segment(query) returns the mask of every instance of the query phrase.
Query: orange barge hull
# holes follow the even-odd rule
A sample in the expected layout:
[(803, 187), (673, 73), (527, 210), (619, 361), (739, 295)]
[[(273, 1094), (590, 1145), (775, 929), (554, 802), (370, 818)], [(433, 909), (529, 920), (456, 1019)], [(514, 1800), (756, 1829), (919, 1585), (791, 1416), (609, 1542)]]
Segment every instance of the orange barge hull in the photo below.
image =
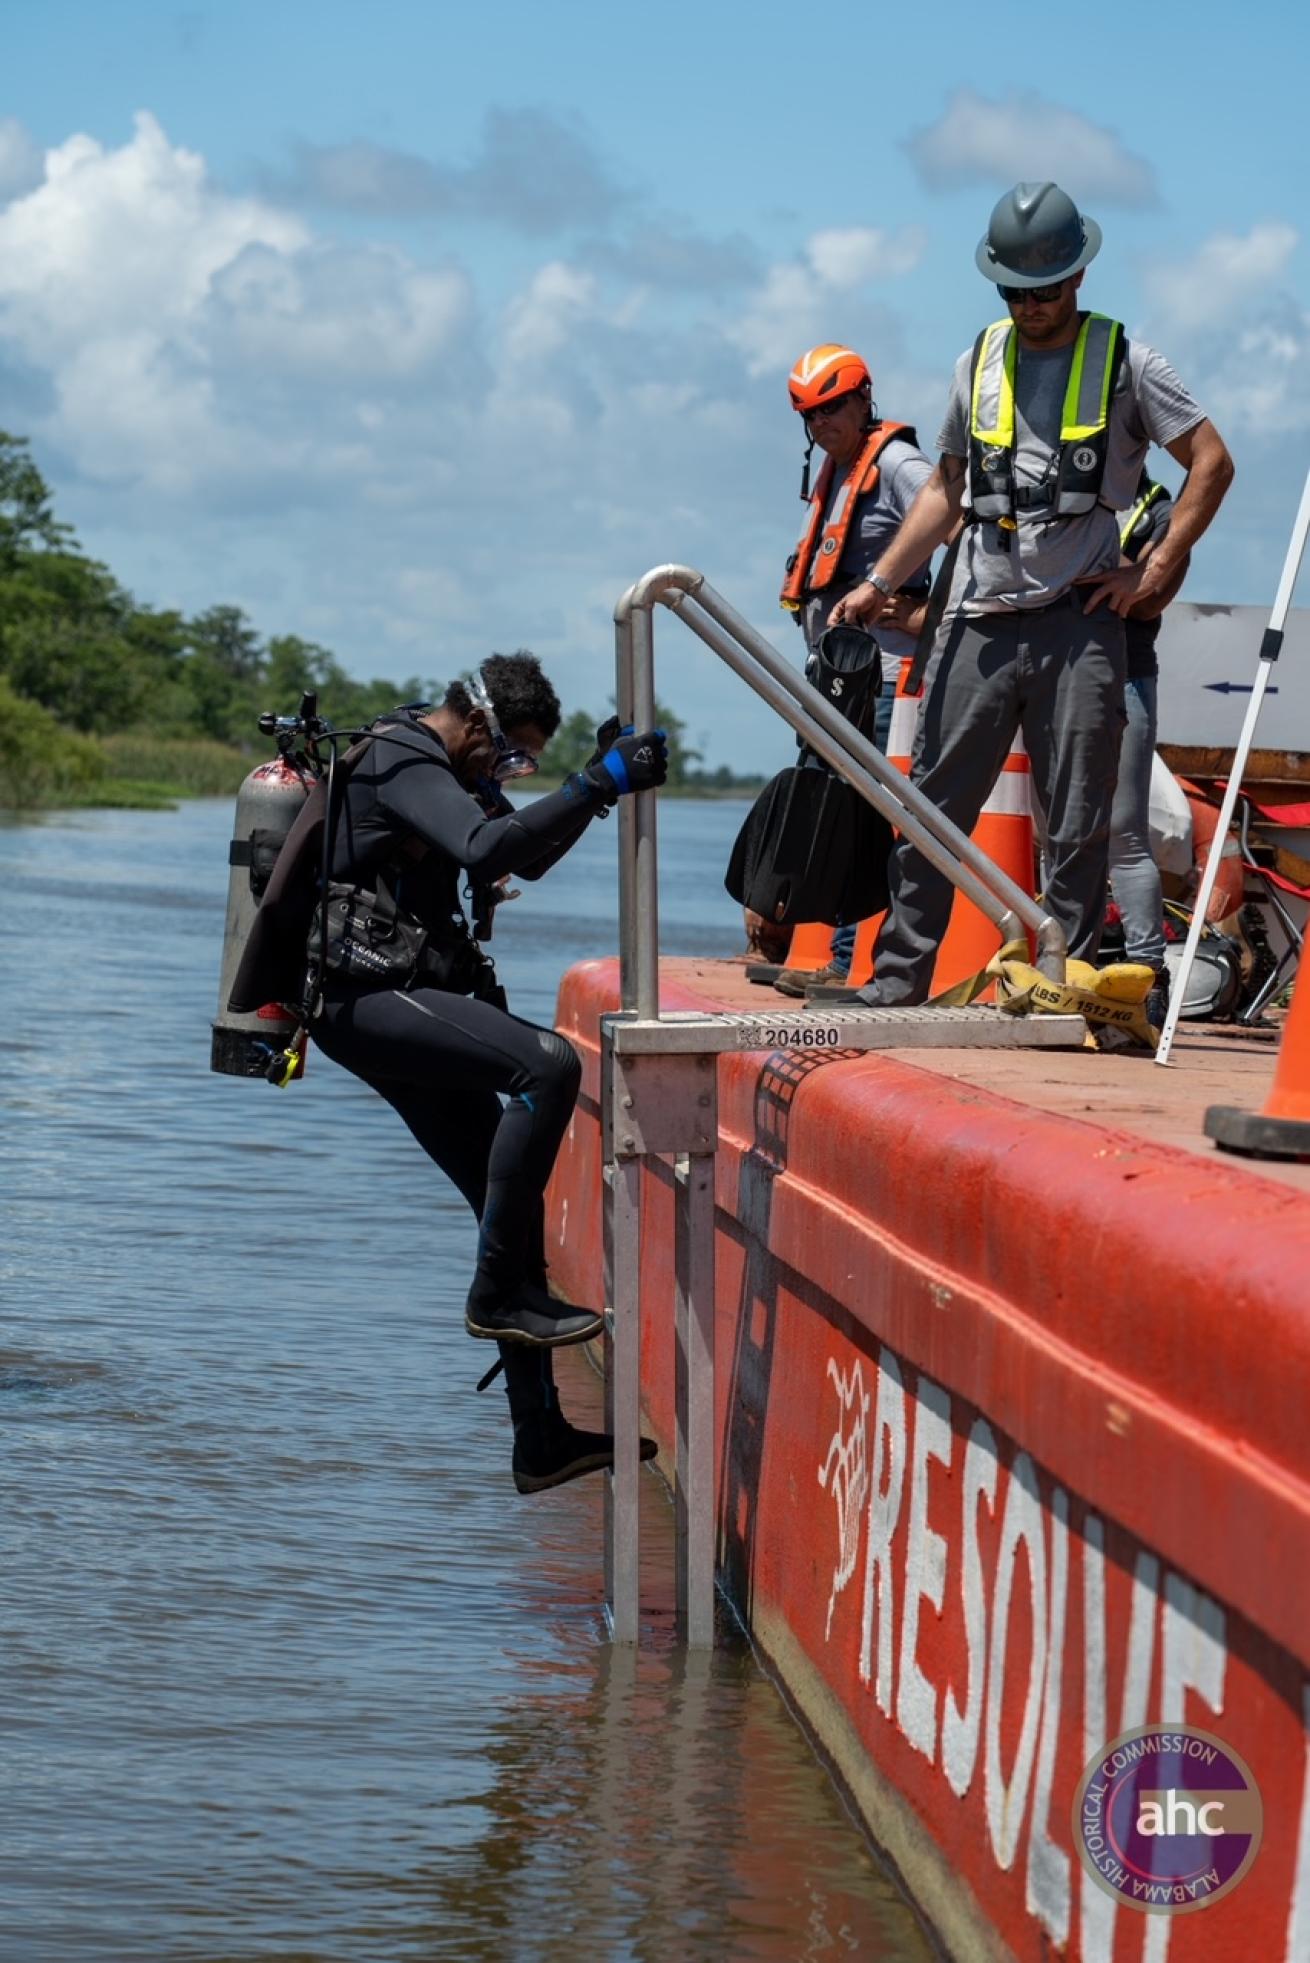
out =
[[(757, 1052), (721, 1058), (716, 1188), (718, 1536), (721, 1581), (798, 1711), (951, 1955), (968, 1958), (1310, 1963), (1310, 1207), (1301, 1191), (1234, 1166), (1033, 1108), (884, 1054), (856, 1059)], [(1260, 1855), (1237, 1889), (1201, 1912), (1168, 1917), (1116, 1904), (1080, 1867), (1070, 1818), (1082, 1769), (1116, 1735), (1155, 1722), (1200, 1725), (1242, 1754), (1261, 1788), (1265, 1827)], [(584, 1056), (584, 1090), (549, 1193), (551, 1270), (563, 1294), (590, 1301), (602, 1269), (598, 1021), (618, 1002), (617, 963), (585, 962), (564, 979), (557, 1022)], [(643, 1393), (648, 1423), (667, 1450), (674, 1436), (672, 1168), (652, 1159), (642, 1175)], [(688, 964), (664, 963), (662, 1006), (700, 1010), (715, 1003)]]

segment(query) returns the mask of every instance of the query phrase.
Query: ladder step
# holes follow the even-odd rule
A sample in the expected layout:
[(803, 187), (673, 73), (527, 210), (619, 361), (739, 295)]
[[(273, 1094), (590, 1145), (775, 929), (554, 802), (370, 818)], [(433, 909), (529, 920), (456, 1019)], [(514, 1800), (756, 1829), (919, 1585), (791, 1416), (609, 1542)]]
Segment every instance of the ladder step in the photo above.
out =
[(615, 1051), (622, 1053), (702, 1054), (781, 1049), (809, 1052), (866, 1051), (907, 1048), (1082, 1048), (1088, 1031), (1081, 1015), (1006, 1015), (984, 1004), (966, 1007), (850, 1008), (774, 1013), (732, 1013), (666, 1012), (657, 1021), (615, 1016), (611, 1023)]

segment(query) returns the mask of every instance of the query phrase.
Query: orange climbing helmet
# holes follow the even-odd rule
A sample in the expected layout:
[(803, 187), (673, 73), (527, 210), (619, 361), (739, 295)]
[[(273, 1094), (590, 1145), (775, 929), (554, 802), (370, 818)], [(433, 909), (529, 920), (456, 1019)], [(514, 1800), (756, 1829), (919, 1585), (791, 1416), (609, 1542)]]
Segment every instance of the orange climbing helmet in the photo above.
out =
[(840, 344), (822, 344), (809, 350), (798, 359), (789, 376), (789, 392), (793, 409), (804, 415), (826, 402), (871, 384), (870, 371), (861, 357), (850, 348)]

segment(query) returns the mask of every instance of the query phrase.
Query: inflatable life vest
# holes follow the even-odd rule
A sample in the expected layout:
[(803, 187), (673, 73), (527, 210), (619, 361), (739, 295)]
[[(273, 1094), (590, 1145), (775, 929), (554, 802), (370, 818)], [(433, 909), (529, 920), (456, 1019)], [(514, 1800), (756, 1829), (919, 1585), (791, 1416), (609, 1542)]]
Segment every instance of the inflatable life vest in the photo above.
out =
[(973, 517), (1012, 527), (1016, 508), (1044, 509), (1057, 519), (1090, 513), (1098, 503), (1107, 459), (1110, 407), (1128, 345), (1121, 323), (1091, 312), (1083, 317), (1073, 349), (1061, 421), (1060, 446), (1054, 457), (1054, 485), (1016, 488), (1014, 474), (1016, 439), (1015, 380), (1020, 350), (1012, 320), (996, 321), (983, 330), (974, 346), (971, 374), (969, 469), (970, 503)]
[(1170, 500), (1170, 494), (1164, 485), (1150, 478), (1144, 470), (1138, 486), (1139, 494), (1120, 531), (1120, 544), (1122, 552), (1131, 559), (1135, 559), (1145, 543), (1146, 529), (1144, 522), (1152, 508), (1162, 500)]
[(876, 490), (879, 477), (879, 459), (886, 446), (897, 437), (911, 444), (918, 444), (913, 426), (882, 420), (871, 429), (859, 454), (849, 468), (825, 525), (824, 512), (837, 468), (829, 457), (821, 469), (809, 506), (806, 521), (795, 549), (788, 560), (779, 602), (787, 611), (798, 612), (807, 595), (825, 589), (833, 579), (846, 546), (858, 501)]

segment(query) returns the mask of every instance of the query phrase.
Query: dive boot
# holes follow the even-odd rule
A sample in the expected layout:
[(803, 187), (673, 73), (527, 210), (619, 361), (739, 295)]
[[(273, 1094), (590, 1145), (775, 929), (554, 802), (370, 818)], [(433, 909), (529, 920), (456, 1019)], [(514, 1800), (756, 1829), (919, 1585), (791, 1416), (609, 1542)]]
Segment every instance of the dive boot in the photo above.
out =
[[(520, 1494), (529, 1494), (562, 1485), (592, 1470), (614, 1468), (614, 1440), (611, 1434), (576, 1430), (556, 1408), (527, 1416), (516, 1423), (512, 1464), (515, 1487)], [(656, 1457), (657, 1445), (652, 1438), (640, 1437), (639, 1459), (644, 1462)]]
[(604, 1331), (603, 1315), (554, 1300), (542, 1287), (524, 1282), (504, 1297), (485, 1299), (471, 1295), (466, 1307), (465, 1327), (472, 1337), (542, 1347), (564, 1346), (592, 1340)]

